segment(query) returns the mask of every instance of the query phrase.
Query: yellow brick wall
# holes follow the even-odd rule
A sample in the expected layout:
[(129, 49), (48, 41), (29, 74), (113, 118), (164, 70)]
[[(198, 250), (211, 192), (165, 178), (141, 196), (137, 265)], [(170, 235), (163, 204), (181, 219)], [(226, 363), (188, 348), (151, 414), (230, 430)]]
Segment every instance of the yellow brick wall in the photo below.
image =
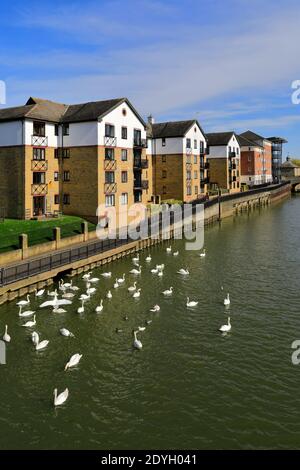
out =
[(0, 148), (0, 206), (4, 211), (4, 215), (10, 218), (24, 218), (24, 169), (25, 153), (24, 146), (19, 146), (17, 147), (4, 147)]

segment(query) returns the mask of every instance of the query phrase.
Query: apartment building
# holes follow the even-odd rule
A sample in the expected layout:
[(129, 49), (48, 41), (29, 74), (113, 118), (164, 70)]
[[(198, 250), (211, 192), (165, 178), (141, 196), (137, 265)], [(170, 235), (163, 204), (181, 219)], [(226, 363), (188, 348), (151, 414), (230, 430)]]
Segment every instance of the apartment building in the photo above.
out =
[(213, 190), (224, 190), (231, 193), (240, 191), (240, 147), (237, 135), (233, 132), (220, 132), (216, 133), (210, 133), (206, 134), (208, 140), (209, 150), (208, 160), (209, 164), (210, 180), (210, 188)]
[(208, 181), (206, 157), (207, 149), (207, 143), (205, 135), (200, 125), (197, 120), (180, 121), (155, 123), (151, 115), (148, 119), (148, 145), (147, 152), (149, 156), (152, 155), (153, 193), (156, 197), (156, 200), (161, 199), (162, 201), (172, 199), (188, 202), (192, 201), (206, 195)]
[(272, 142), (265, 138), (251, 131), (247, 131), (239, 135), (239, 141), (241, 149), (241, 184), (251, 186), (272, 182)]
[(24, 106), (0, 110), (0, 206), (7, 217), (28, 218), (58, 211), (68, 214), (77, 215), (96, 221), (96, 209), (101, 203), (106, 207), (116, 207), (118, 212), (122, 211), (122, 206), (130, 205), (136, 202), (146, 203), (152, 199), (152, 173), (151, 156), (146, 154), (146, 124), (129, 101), (125, 98), (85, 103), (74, 105), (67, 105), (31, 97)]

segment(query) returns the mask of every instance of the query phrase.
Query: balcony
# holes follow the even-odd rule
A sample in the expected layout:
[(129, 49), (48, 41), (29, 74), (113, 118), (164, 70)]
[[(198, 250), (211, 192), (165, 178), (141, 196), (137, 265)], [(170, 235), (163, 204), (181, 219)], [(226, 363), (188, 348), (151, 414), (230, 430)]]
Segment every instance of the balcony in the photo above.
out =
[(147, 139), (139, 138), (135, 138), (133, 141), (133, 147), (136, 148), (147, 148)]
[(32, 135), (31, 138), (31, 144), (32, 146), (47, 147), (48, 145), (48, 138), (49, 137), (45, 136)]
[(148, 169), (149, 165), (149, 163), (147, 159), (135, 158), (134, 159), (134, 168), (141, 169)]
[(38, 184), (32, 184), (31, 187), (31, 194), (34, 196), (40, 196), (47, 195), (48, 193), (48, 185), (45, 183), (42, 183)]
[(201, 180), (201, 184), (209, 184), (209, 177), (207, 177)]
[(117, 169), (117, 164), (116, 160), (111, 160), (107, 159), (105, 160), (104, 161), (104, 170), (106, 170), (113, 171)]
[(117, 183), (104, 183), (104, 193), (107, 194), (113, 194), (117, 192)]
[(229, 151), (229, 158), (235, 158), (236, 156), (236, 152), (235, 151), (231, 151), (230, 153)]
[(117, 138), (115, 137), (108, 136), (104, 136), (104, 146), (109, 147), (116, 147), (117, 143)]
[(48, 169), (48, 164), (47, 160), (32, 160), (31, 163), (31, 170), (34, 171), (47, 171)]
[(188, 147), (186, 147), (186, 155), (191, 155), (192, 153), (192, 148)]

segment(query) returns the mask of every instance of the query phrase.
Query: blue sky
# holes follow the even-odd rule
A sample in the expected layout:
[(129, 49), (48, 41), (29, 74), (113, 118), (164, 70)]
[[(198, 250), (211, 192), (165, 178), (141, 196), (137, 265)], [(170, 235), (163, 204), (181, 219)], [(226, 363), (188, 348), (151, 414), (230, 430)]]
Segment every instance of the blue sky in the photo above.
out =
[(127, 96), (145, 118), (151, 112), (157, 121), (173, 119), (198, 119), (205, 131), (234, 130), (238, 132), (251, 129), (266, 136), (277, 135), (286, 137), (289, 141), (284, 153), (300, 157), (299, 129), (300, 125), (300, 107), (291, 103), (291, 82), (300, 78), (300, 5), (298, 0), (204, 0), (149, 0), (47, 1), (0, 1), (0, 79), (7, 83), (7, 106), (23, 104), (30, 95), (42, 97), (68, 103)]

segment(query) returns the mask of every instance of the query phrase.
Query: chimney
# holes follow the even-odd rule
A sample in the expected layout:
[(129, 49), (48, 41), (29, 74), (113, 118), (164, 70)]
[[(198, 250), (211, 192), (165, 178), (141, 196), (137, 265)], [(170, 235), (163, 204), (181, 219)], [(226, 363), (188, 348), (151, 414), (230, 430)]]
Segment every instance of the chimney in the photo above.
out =
[(147, 119), (148, 119), (148, 123), (152, 125), (153, 123), (154, 125), (155, 120), (153, 116), (150, 114)]

